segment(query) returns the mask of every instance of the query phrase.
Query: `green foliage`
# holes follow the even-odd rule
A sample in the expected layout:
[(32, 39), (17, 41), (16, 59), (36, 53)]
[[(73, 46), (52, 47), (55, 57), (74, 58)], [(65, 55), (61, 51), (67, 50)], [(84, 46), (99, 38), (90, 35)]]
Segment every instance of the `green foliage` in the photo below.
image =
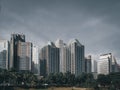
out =
[(104, 87), (102, 86), (107, 87), (110, 89), (108, 90), (114, 90), (118, 89), (119, 90), (120, 88), (120, 72), (115, 72), (117, 73), (111, 73), (108, 75), (98, 75), (98, 77), (97, 81), (99, 86)]
[(111, 79), (111, 87), (113, 88), (120, 89), (120, 72), (115, 72), (117, 73), (110, 73), (109, 76)]
[(90, 73), (80, 73), (82, 74), (76, 77), (74, 76), (76, 75), (69, 73), (71, 72), (67, 72), (63, 74), (64, 73), (52, 73), (50, 74), (46, 77), (44, 77), (39, 80), (37, 78), (34, 74), (28, 71), (22, 71), (18, 72), (14, 69), (7, 70), (1, 69), (0, 70), (0, 84), (5, 83), (9, 83), (16, 86), (26, 86), (33, 87), (37, 85), (41, 86), (45, 84), (48, 84), (50, 86), (73, 86), (84, 87), (93, 88), (93, 87), (97, 90), (98, 90), (98, 86), (101, 87), (108, 87), (109, 89), (110, 90), (120, 89), (120, 72), (116, 73), (111, 73), (108, 75), (101, 75), (103, 74), (98, 75), (98, 76), (97, 80), (94, 79), (92, 74)]
[(105, 75), (101, 74), (99, 76), (98, 74), (98, 79), (97, 80), (98, 84), (105, 87), (105, 86), (109, 86), (111, 82), (111, 77), (110, 79), (109, 75)]
[(94, 85), (96, 82), (94, 79), (92, 74), (90, 73), (86, 74), (88, 73), (83, 73), (77, 77), (76, 80), (77, 86), (84, 87), (94, 87)]
[(24, 85), (28, 86), (32, 86), (31, 87), (36, 85), (37, 79), (37, 77), (33, 74), (31, 72), (27, 71), (15, 72), (17, 71), (13, 69), (9, 70), (6, 70), (0, 69), (0, 84), (5, 83), (10, 83), (11, 85), (18, 86)]
[(54, 73), (49, 74), (46, 78), (47, 78), (45, 82), (49, 84), (51, 86), (74, 86), (89, 87), (93, 87), (96, 81), (94, 80), (93, 75), (89, 73), (90, 74), (84, 73), (83, 73), (77, 77), (74, 76), (76, 75), (69, 73), (71, 72), (65, 72), (67, 73), (62, 74), (64, 73), (56, 73), (52, 74)]
[(115, 88), (120, 88), (120, 73), (112, 73), (108, 75), (101, 75), (103, 74), (98, 75), (98, 79), (96, 81), (94, 78), (92, 74), (90, 73), (83, 73), (80, 75), (76, 77), (74, 76), (76, 75), (69, 73), (71, 72), (68, 72), (64, 74), (62, 73), (52, 73), (47, 76), (45, 80), (46, 80), (45, 82), (49, 84), (51, 87), (51, 85), (60, 86), (76, 86), (83, 87), (94, 88), (98, 90), (99, 87), (106, 87), (110, 89), (108, 90), (113, 90), (110, 88), (114, 88), (112, 89), (115, 90)]

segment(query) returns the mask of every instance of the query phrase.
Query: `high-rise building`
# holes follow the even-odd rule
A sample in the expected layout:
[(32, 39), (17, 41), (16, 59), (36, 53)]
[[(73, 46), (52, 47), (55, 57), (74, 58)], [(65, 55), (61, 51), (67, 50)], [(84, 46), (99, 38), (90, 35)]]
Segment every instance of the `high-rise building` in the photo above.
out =
[(39, 59), (39, 50), (37, 46), (33, 45), (32, 50), (32, 72), (37, 75), (41, 74), (40, 73), (40, 67), (39, 62), (40, 64)]
[(94, 79), (97, 79), (98, 74), (97, 73), (97, 61), (92, 59), (91, 62), (91, 71), (93, 75)]
[(9, 44), (7, 40), (0, 40), (0, 68), (4, 69), (8, 69), (9, 67)]
[(87, 73), (91, 73), (92, 71), (92, 66), (91, 59), (91, 55), (87, 56), (89, 57), (85, 57), (85, 72)]
[(40, 53), (39, 57), (40, 61), (40, 76), (47, 76), (47, 56), (48, 56), (46, 47), (44, 47), (40, 49)]
[(60, 53), (60, 66), (59, 64), (60, 68), (59, 66), (60, 72), (64, 72), (64, 67), (65, 69), (64, 64), (64, 60), (65, 62), (64, 57), (64, 51), (62, 50), (64, 50), (63, 46), (64, 46), (63, 40), (59, 40), (59, 38), (55, 43), (56, 47), (58, 47), (60, 52), (59, 55)]
[(80, 43), (77, 39), (73, 39), (75, 40), (71, 40), (69, 43), (70, 56), (71, 64), (71, 72), (73, 75), (74, 73), (76, 77), (77, 76), (81, 74), (83, 72), (85, 72), (85, 65), (84, 52), (84, 46), (81, 44)]
[(10, 63), (10, 68), (14, 68), (14, 69), (18, 70), (18, 64), (19, 66), (18, 59), (18, 42), (25, 42), (25, 35), (21, 34), (11, 34), (10, 47), (10, 61), (9, 65)]
[(50, 74), (48, 73), (63, 72), (61, 73), (71, 72), (71, 73), (76, 75), (77, 76), (81, 74), (83, 72), (85, 72), (85, 65), (84, 50), (84, 46), (81, 44), (80, 43), (77, 39), (73, 39), (75, 40), (71, 40), (68, 44), (67, 46), (64, 42), (63, 44), (63, 40), (57, 40), (55, 44), (51, 42), (46, 46), (41, 49), (40, 56), (40, 75), (44, 76)]
[(17, 45), (18, 50), (17, 48), (18, 53), (17, 51), (18, 56), (17, 54), (18, 58), (17, 56), (18, 64), (18, 70), (24, 70), (31, 71), (32, 55), (32, 43), (28, 42), (18, 42), (18, 47)]
[(53, 42), (49, 42), (48, 45), (47, 45), (41, 49), (40, 56), (40, 75), (43, 76), (49, 75), (51, 73), (58, 73), (59, 71), (59, 57), (60, 59), (59, 54), (59, 48), (57, 48)]
[(71, 66), (70, 58), (70, 54), (68, 46), (64, 43), (63, 44), (63, 40), (60, 40), (58, 39), (55, 44), (58, 49), (59, 47), (60, 54), (59, 52), (60, 56), (59, 54), (60, 58), (60, 72), (65, 73), (68, 71), (69, 73), (71, 71), (70, 64)]
[(67, 45), (65, 44), (64, 43), (63, 52), (63, 73), (70, 72), (71, 72), (71, 54), (69, 49)]
[(119, 72), (119, 66), (117, 62), (115, 57), (113, 55), (112, 60), (112, 72)]
[(92, 71), (93, 73), (97, 73), (97, 61), (92, 59), (91, 62), (92, 67)]
[(97, 73), (100, 74), (105, 74), (106, 75), (110, 73), (111, 71), (112, 73), (112, 54), (110, 53), (106, 54), (104, 54), (100, 55), (100, 58), (97, 63)]

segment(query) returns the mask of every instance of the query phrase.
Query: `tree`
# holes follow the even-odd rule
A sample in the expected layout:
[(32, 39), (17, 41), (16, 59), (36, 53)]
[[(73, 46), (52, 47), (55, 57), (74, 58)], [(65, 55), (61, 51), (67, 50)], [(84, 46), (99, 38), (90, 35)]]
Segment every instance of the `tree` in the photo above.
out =
[(86, 83), (85, 87), (94, 87), (94, 86), (96, 82), (93, 77), (93, 74), (89, 73), (88, 72), (87, 77), (85, 83)]
[(67, 72), (64, 74), (65, 80), (65, 84), (67, 84), (69, 86), (73, 86), (75, 83), (75, 75), (70, 73), (71, 72)]
[(92, 74), (90, 73), (83, 73), (77, 77), (76, 78), (76, 85), (82, 87), (94, 87), (96, 82), (94, 79)]
[(110, 75), (106, 75), (101, 74), (97, 76), (99, 77), (98, 78), (97, 81), (100, 86), (104, 86), (105, 88), (105, 86), (109, 86), (111, 82), (111, 80), (109, 76)]
[(115, 72), (117, 73), (113, 72), (115, 73), (110, 73), (109, 76), (111, 79), (111, 88), (115, 89), (117, 89), (115, 88), (120, 89), (120, 72)]

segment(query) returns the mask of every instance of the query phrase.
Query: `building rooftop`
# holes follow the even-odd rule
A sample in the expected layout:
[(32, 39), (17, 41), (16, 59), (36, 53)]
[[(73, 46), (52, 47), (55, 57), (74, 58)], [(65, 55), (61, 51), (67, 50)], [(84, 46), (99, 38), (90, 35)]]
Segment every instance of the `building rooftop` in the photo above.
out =
[(76, 39), (71, 39), (68, 44), (69, 44), (69, 45), (73, 43), (76, 43), (80, 46), (84, 46)]

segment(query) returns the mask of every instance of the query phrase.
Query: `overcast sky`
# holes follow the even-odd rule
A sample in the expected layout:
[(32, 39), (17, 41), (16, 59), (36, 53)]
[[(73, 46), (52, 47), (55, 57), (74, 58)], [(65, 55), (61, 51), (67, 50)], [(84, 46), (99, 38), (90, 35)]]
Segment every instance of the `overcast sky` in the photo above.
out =
[(65, 44), (66, 43), (71, 39), (76, 38), (84, 45), (85, 45), (85, 51), (86, 55), (91, 54), (96, 57), (100, 55), (101, 54), (108, 53), (110, 52), (114, 54), (119, 61), (120, 55), (120, 0), (1, 0), (0, 3), (1, 8), (0, 11), (0, 38), (3, 38), (9, 40), (10, 38), (10, 34), (13, 33), (24, 33), (26, 36), (27, 41), (30, 41), (40, 46), (44, 45), (45, 44), (50, 40), (51, 41), (56, 41), (58, 38), (64, 40)]

